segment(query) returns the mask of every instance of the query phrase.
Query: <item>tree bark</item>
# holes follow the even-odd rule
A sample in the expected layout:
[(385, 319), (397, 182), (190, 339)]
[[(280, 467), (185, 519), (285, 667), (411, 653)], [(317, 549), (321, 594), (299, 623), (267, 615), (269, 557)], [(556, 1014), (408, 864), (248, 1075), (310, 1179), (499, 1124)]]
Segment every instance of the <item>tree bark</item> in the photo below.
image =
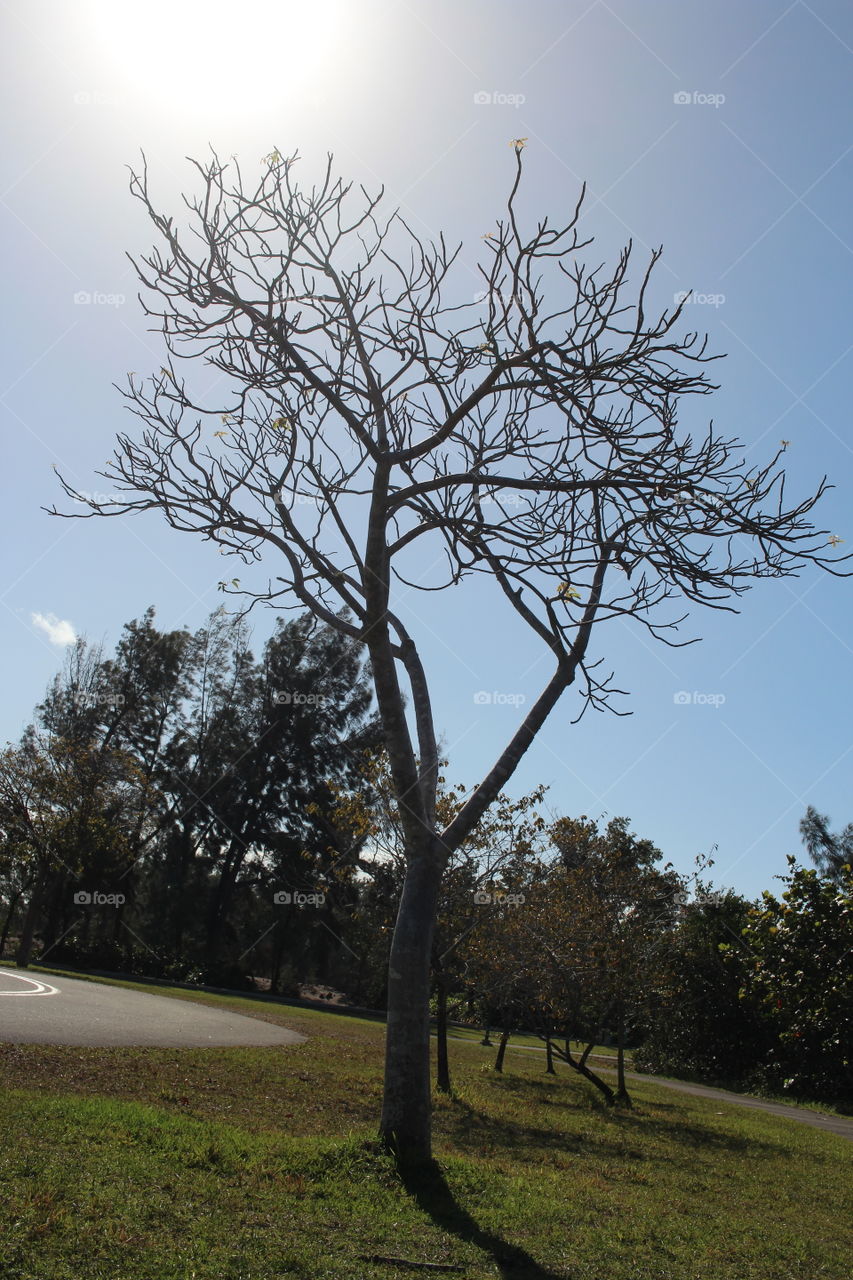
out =
[(208, 969), (213, 969), (221, 958), (221, 948), (224, 924), (232, 903), (238, 876), (244, 860), (245, 843), (241, 839), (240, 846), (235, 849), (236, 841), (232, 843), (212, 892), (208, 907), (205, 932), (205, 962)]
[(615, 1098), (614, 1092), (609, 1085), (587, 1067), (586, 1061), (595, 1041), (591, 1041), (579, 1059), (575, 1058), (572, 1054), (569, 1047), (569, 1041), (566, 1040), (566, 1060), (569, 1065), (597, 1088), (604, 1096), (609, 1106), (614, 1104)]
[(502, 1073), (505, 1053), (508, 1041), (511, 1034), (511, 1029), (504, 1029), (502, 1033), (494, 1066), (494, 1070), (499, 1073)]
[(556, 1074), (553, 1058), (553, 1047), (551, 1035), (549, 1033), (546, 1037), (546, 1073), (551, 1074)]
[(0, 959), (4, 955), (6, 943), (13, 919), (18, 903), (23, 895), (23, 891), (19, 890), (11, 896), (9, 907), (4, 922), (2, 932), (0, 935)]
[(19, 968), (26, 968), (29, 964), (38, 918), (41, 909), (48, 878), (47, 868), (43, 868), (40, 872), (33, 888), (32, 895), (27, 906), (24, 918), (21, 937), (16, 958), (16, 963)]
[(418, 853), (409, 860), (392, 941), (389, 963), (388, 1003), (384, 1092), (379, 1136), (403, 1166), (431, 1160), (430, 1021), (429, 1007), (430, 975), (433, 933), (442, 868), (437, 858)]
[(616, 1103), (630, 1108), (632, 1104), (627, 1090), (625, 1076), (624, 1051), (625, 1030), (624, 1019), (624, 1007), (620, 1004), (618, 1016), (617, 1031), (617, 1089), (615, 1097)]
[(437, 1086), (440, 1091), (449, 1095), (451, 1091), (447, 1038), (447, 1018), (448, 1012), (447, 989), (443, 974), (439, 971), (437, 975)]

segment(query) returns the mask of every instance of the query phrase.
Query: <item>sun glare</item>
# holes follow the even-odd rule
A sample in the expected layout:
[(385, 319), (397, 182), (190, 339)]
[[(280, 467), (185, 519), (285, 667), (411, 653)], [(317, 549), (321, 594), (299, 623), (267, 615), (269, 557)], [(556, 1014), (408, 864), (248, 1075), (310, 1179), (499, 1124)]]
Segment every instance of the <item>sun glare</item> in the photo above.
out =
[(339, 70), (344, 5), (336, 0), (244, 0), (239, 4), (222, 0), (151, 0), (127, 3), (93, 0), (87, 12), (93, 46), (112, 74), (144, 107), (209, 118), (260, 116), (278, 104), (303, 97), (313, 99), (327, 92)]

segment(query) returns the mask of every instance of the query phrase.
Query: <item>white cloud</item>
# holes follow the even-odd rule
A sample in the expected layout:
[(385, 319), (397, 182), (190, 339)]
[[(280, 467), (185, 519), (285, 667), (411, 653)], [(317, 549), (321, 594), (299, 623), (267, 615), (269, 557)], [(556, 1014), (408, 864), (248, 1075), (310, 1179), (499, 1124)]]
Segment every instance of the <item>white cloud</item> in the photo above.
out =
[(66, 646), (74, 643), (77, 638), (73, 624), (68, 621), (59, 619), (53, 614), (32, 613), (32, 621), (35, 626), (44, 632), (51, 643), (60, 646)]

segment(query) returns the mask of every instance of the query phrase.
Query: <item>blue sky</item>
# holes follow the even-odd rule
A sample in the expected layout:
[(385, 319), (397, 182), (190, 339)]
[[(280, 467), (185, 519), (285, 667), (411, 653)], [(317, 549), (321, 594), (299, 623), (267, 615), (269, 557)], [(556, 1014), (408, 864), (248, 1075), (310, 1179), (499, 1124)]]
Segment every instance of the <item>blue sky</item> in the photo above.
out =
[[(84, 491), (106, 490), (94, 473), (110, 456), (115, 430), (130, 425), (112, 383), (162, 364), (160, 340), (146, 329), (125, 252), (147, 251), (154, 236), (127, 190), (127, 170), (144, 147), (160, 205), (173, 209), (192, 181), (184, 156), (204, 154), (209, 142), (250, 168), (272, 149), (299, 150), (309, 171), (333, 151), (340, 172), (372, 188), (381, 183), (418, 232), (463, 241), (458, 288), (476, 290), (481, 237), (499, 214), (513, 170), (512, 138), (526, 136), (524, 208), (530, 217), (565, 215), (585, 179), (590, 192), (582, 227), (597, 240), (587, 256), (607, 260), (632, 236), (638, 272), (652, 246), (665, 246), (654, 295), (663, 308), (679, 290), (695, 289), (686, 327), (709, 331), (712, 348), (728, 356), (713, 368), (720, 391), (684, 409), (684, 424), (700, 430), (711, 416), (723, 434), (740, 436), (751, 462), (768, 457), (785, 437), (790, 494), (804, 497), (826, 473), (834, 484), (817, 521), (850, 543), (853, 244), (853, 9), (845, 3), (619, 0), (590, 3), (364, 3), (122, 4), (36, 0), (2, 5), (4, 147), (0, 207), (7, 260), (3, 305), (4, 663), (3, 738), (16, 739), (75, 634), (114, 645), (123, 623), (154, 603), (161, 626), (198, 626), (218, 603), (223, 561), (213, 549), (169, 530), (157, 517), (61, 523), (40, 510), (60, 499), (53, 463)], [(796, 824), (810, 802), (841, 826), (851, 819), (850, 585), (809, 569), (799, 578), (761, 583), (742, 599), (740, 615), (694, 613), (683, 631), (704, 641), (680, 652), (664, 649), (630, 624), (616, 624), (592, 645), (614, 667), (629, 719), (590, 714), (573, 727), (577, 699), (567, 694), (512, 781), (514, 794), (546, 782), (555, 813), (625, 815), (683, 871), (716, 844), (714, 879), (753, 895), (769, 885), (800, 845)], [(540, 646), (505, 612), (494, 593), (479, 587), (404, 602), (424, 652), (453, 781), (480, 777), (550, 672)], [(270, 614), (254, 618), (258, 644), (273, 625)]]

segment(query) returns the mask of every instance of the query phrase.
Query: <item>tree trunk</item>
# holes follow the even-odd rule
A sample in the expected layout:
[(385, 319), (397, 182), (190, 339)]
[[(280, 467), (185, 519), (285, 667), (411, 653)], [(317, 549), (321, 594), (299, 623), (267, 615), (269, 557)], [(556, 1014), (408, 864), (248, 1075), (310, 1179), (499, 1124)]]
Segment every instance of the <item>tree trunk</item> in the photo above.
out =
[(609, 1106), (614, 1104), (615, 1098), (614, 1092), (607, 1083), (587, 1067), (586, 1062), (595, 1041), (590, 1042), (579, 1059), (574, 1057), (569, 1048), (569, 1041), (566, 1041), (566, 1058), (569, 1065), (597, 1088), (604, 1096)]
[(502, 1073), (505, 1053), (507, 1044), (511, 1034), (511, 1029), (505, 1028), (502, 1033), (494, 1066), (494, 1070), (499, 1073)]
[(419, 851), (409, 859), (390, 952), (384, 1093), (379, 1136), (403, 1166), (431, 1160), (430, 1022), (429, 1005), (432, 941), (441, 874), (439, 860)]
[(245, 842), (241, 841), (239, 845), (234, 841), (229, 849), (210, 897), (207, 914), (205, 933), (205, 965), (212, 970), (221, 959), (221, 947), (224, 925), (231, 907), (239, 874), (243, 864), (245, 852)]
[(440, 1091), (446, 1094), (451, 1094), (447, 1038), (447, 989), (443, 975), (440, 971), (437, 976), (437, 1086)]
[(627, 1091), (625, 1078), (624, 1049), (625, 1030), (624, 1021), (624, 1008), (620, 1005), (618, 1018), (617, 1041), (617, 1088), (615, 1100), (618, 1104), (631, 1108), (632, 1104), (630, 1097)]
[(480, 1042), (482, 1046), (491, 1047), (493, 1042), (490, 1039), (490, 1028), (487, 1026), (484, 1030), (484, 1036), (481, 1042)]
[(284, 946), (281, 921), (277, 920), (274, 925), (272, 932), (272, 941), (270, 963), (270, 981), (269, 994), (279, 994), (280, 976), (284, 958)]
[(48, 878), (47, 868), (43, 868), (40, 872), (36, 881), (25, 913), (20, 941), (16, 958), (16, 963), (19, 968), (26, 968), (29, 964), (38, 918), (41, 909)]
[(17, 905), (23, 895), (23, 891), (19, 890), (12, 895), (7, 913), (4, 922), (2, 932), (0, 935), (0, 959), (4, 955), (7, 939)]
[(553, 1058), (553, 1048), (551, 1035), (549, 1033), (546, 1037), (546, 1073), (551, 1074), (556, 1074)]

